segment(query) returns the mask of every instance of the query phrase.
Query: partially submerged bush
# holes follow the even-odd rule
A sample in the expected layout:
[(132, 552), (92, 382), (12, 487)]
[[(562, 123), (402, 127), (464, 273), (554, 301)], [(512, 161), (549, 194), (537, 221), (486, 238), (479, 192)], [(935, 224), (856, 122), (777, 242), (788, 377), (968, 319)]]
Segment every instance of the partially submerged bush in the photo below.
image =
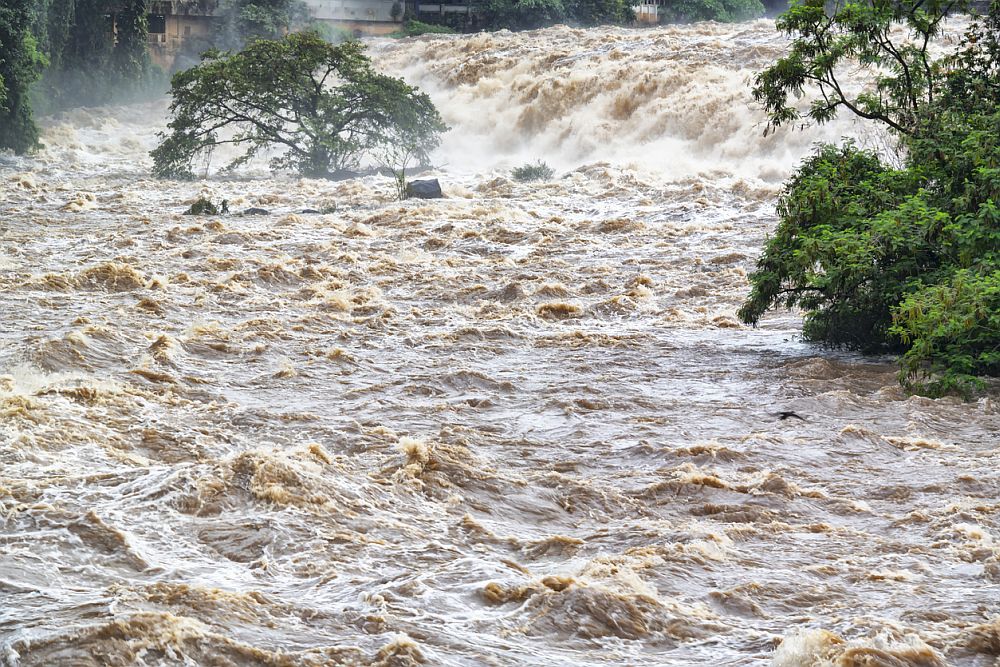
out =
[(185, 212), (184, 215), (219, 215), (219, 210), (210, 200), (200, 196)]
[(528, 163), (520, 167), (513, 169), (511, 173), (514, 180), (520, 182), (527, 182), (543, 180), (549, 180), (554, 174), (554, 170), (541, 160), (533, 164)]
[(893, 311), (894, 325), (890, 331), (910, 347), (901, 359), (901, 380), (906, 387), (937, 395), (953, 392), (965, 394), (984, 385), (977, 375), (1000, 375), (1000, 269), (986, 275), (966, 268), (955, 272), (948, 282), (922, 287), (907, 296)]

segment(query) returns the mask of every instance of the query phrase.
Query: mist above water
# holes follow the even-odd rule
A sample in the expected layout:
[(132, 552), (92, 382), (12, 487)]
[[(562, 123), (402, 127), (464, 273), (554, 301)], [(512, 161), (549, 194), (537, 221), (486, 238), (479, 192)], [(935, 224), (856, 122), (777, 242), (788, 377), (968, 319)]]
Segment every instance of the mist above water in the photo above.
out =
[[(771, 317), (756, 331), (735, 320), (756, 255), (774, 222), (773, 201), (781, 182), (814, 141), (864, 130), (846, 123), (765, 138), (745, 83), (784, 48), (769, 22), (644, 30), (555, 28), (529, 33), (437, 37), (371, 44), (378, 64), (428, 91), (452, 127), (439, 156), (447, 200), (394, 202), (389, 178), (371, 177), (337, 183), (248, 172), (191, 183), (150, 180), (148, 153), (163, 122), (164, 104), (68, 112), (46, 121), (46, 148), (38, 157), (0, 165), (0, 537), (0, 663), (10, 665), (563, 665), (988, 666), (997, 659), (1000, 571), (997, 500), (1000, 416), (992, 396), (973, 403), (908, 397), (897, 388), (894, 365), (801, 344), (795, 314)], [(271, 214), (194, 218), (180, 215), (198, 195)], [(519, 184), (508, 179), (509, 168), (539, 157), (559, 169), (551, 183)], [(335, 205), (336, 214), (303, 214)]]

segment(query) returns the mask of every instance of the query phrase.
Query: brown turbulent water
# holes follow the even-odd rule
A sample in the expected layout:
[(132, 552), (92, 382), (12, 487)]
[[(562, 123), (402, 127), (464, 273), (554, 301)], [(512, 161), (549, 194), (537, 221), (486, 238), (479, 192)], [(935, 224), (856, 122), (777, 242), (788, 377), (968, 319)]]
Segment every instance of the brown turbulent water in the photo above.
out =
[[(552, 29), (534, 33), (432, 38), (372, 46), (378, 61), (428, 89), (454, 128), (441, 153), (447, 200), (394, 202), (385, 177), (335, 183), (253, 173), (187, 184), (150, 180), (146, 154), (163, 122), (164, 104), (75, 112), (46, 120), (46, 150), (29, 161), (3, 157), (0, 232), (0, 660), (4, 665), (728, 665), (916, 667), (1000, 665), (1000, 414), (993, 394), (969, 403), (908, 397), (896, 387), (893, 364), (817, 349), (798, 342), (798, 317), (780, 314), (755, 331), (734, 320), (753, 260), (774, 220), (773, 200), (781, 181), (812, 141), (858, 128), (761, 138), (760, 115), (749, 106), (745, 81), (784, 47), (768, 21), (750, 24), (629, 31)], [(199, 194), (272, 210), (269, 216), (183, 217), (181, 213)], [(507, 180), (508, 168), (537, 156), (560, 168), (553, 182), (525, 186)], [(336, 204), (333, 214), (300, 213)]]

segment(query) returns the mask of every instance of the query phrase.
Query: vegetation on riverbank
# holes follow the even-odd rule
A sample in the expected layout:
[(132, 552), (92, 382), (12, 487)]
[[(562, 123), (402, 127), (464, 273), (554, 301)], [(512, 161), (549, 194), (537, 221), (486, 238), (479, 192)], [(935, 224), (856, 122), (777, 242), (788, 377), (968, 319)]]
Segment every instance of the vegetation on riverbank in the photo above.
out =
[(426, 34), (453, 34), (458, 31), (450, 27), (443, 25), (422, 22), (414, 19), (409, 19), (404, 21), (400, 29), (388, 35), (394, 38), (414, 37)]
[[(850, 2), (829, 13), (822, 0), (804, 0), (780, 17), (776, 26), (794, 37), (790, 53), (756, 77), (753, 95), (768, 111), (771, 128), (804, 120), (822, 123), (844, 110), (890, 129), (900, 165), (889, 164), (884, 157), (850, 143), (821, 146), (790, 179), (778, 204), (779, 223), (750, 278), (752, 290), (739, 315), (744, 321), (755, 325), (768, 308), (798, 306), (806, 311), (804, 334), (808, 340), (866, 351), (893, 351), (901, 354), (900, 381), (910, 390), (936, 395), (951, 392), (967, 394), (983, 384), (980, 376), (1000, 374), (1000, 2), (994, 1), (986, 15), (973, 23), (954, 52), (934, 59), (928, 47), (954, 4), (938, 0)], [(838, 80), (843, 65), (858, 64), (874, 76), (875, 86), (854, 96)], [(790, 101), (807, 89), (819, 95), (804, 113)]]
[(20, 154), (35, 148), (38, 142), (38, 131), (33, 120), (28, 88), (39, 75), (46, 62), (45, 57), (39, 52), (36, 41), (30, 32), (30, 0), (8, 0), (0, 9), (0, 148), (9, 148)]

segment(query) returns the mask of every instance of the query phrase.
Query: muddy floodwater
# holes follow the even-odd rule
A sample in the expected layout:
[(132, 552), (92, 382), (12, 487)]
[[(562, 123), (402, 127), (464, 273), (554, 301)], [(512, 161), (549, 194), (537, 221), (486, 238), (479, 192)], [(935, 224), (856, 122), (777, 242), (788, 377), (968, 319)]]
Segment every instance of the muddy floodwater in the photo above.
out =
[[(988, 667), (1000, 664), (1000, 410), (995, 390), (970, 402), (909, 397), (898, 388), (892, 360), (863, 358), (803, 344), (798, 314), (776, 314), (752, 330), (735, 319), (757, 253), (775, 223), (774, 202), (782, 181), (814, 141), (849, 134), (878, 141), (853, 124), (762, 137), (762, 115), (751, 107), (746, 83), (786, 48), (769, 21), (740, 25), (629, 30), (556, 28), (530, 33), (432, 37), (370, 44), (379, 65), (428, 91), (452, 128), (437, 158), (445, 200), (395, 202), (388, 177), (331, 182), (267, 174), (266, 165), (186, 183), (153, 180), (147, 153), (165, 122), (165, 103), (72, 111), (43, 120), (46, 148), (31, 158), (0, 157), (0, 664), (7, 666), (174, 665), (594, 666), (701, 665), (800, 667)], [(512, 182), (509, 169), (539, 157), (557, 170), (550, 182)], [(181, 214), (200, 195), (229, 201), (230, 215), (194, 217)], [(238, 215), (253, 206), (268, 215)]]

